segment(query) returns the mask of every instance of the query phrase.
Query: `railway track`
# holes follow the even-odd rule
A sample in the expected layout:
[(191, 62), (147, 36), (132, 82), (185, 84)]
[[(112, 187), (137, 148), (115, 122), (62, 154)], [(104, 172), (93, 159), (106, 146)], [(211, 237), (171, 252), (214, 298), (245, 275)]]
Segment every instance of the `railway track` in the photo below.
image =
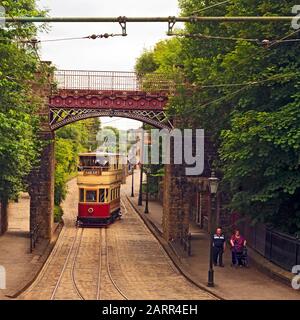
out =
[[(67, 256), (63, 265), (56, 283), (51, 295), (50, 300), (56, 300), (57, 293), (61, 286), (66, 272), (68, 271), (68, 267), (71, 263), (71, 270), (70, 268), (71, 275), (72, 285), (77, 296), (81, 300), (87, 300), (86, 296), (80, 286), (77, 282), (76, 273), (82, 273), (82, 270), (77, 270), (77, 264), (80, 252), (82, 242), (86, 228), (82, 228), (80, 229), (76, 229), (76, 233), (74, 237)], [(106, 272), (112, 285), (118, 293), (122, 299), (129, 300), (127, 296), (119, 286), (114, 278), (111, 270), (110, 261), (110, 255), (107, 236), (107, 230), (103, 228), (99, 230), (99, 234), (100, 242), (99, 240), (98, 261), (98, 270), (96, 290), (95, 299), (100, 301), (101, 297), (101, 291), (106, 289), (101, 287), (102, 273), (104, 277)]]
[(104, 251), (106, 256), (106, 270), (109, 278), (113, 286), (123, 299), (128, 300), (130, 299), (128, 297), (118, 285), (116, 281), (113, 277), (110, 266), (110, 256), (108, 242), (107, 229), (101, 229), (103, 238), (104, 239), (103, 243), (105, 243), (104, 247)]
[(121, 203), (124, 220), (116, 223), (107, 228), (98, 229), (94, 228), (74, 228), (74, 215), (67, 216), (66, 223), (50, 256), (36, 280), (21, 298), (34, 300), (40, 299), (61, 300), (59, 299), (78, 300), (130, 300), (143, 298), (147, 300), (168, 298), (173, 299), (215, 299), (213, 296), (189, 283), (178, 271), (161, 246), (143, 223), (126, 198), (122, 196)]
[[(76, 233), (73, 239), (72, 245), (70, 247), (68, 254), (64, 263), (58, 279), (54, 288), (51, 295), (50, 300), (55, 300), (56, 295), (58, 290), (60, 286), (64, 275), (71, 257), (72, 252), (76, 244), (79, 231), (79, 229), (76, 229)], [(76, 259), (78, 254), (81, 242), (84, 229), (81, 229), (81, 232), (79, 242), (75, 250), (75, 253), (72, 265), (71, 272), (72, 283), (78, 296), (81, 300), (85, 300), (84, 299), (82, 295), (78, 289), (75, 281), (74, 272), (76, 263)]]

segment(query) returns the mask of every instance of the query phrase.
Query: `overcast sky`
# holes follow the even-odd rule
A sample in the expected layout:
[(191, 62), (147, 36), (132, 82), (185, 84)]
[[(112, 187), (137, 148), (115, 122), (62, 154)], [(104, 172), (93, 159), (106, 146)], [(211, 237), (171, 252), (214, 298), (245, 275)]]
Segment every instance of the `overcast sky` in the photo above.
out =
[[(144, 48), (151, 48), (160, 40), (166, 38), (167, 24), (153, 23), (128, 23), (127, 28), (128, 36), (105, 39), (69, 41), (42, 43), (41, 52), (43, 60), (52, 61), (55, 66), (60, 69), (85, 70), (132, 71), (134, 67), (136, 59), (142, 52)], [(50, 9), (49, 16), (102, 16), (111, 17), (126, 16), (130, 17), (137, 16), (171, 16), (178, 15), (179, 11), (177, 3), (177, 0), (86, 0), (39, 0), (39, 7), (43, 9)], [(116, 23), (56, 23), (51, 25), (50, 31), (39, 35), (40, 40), (87, 36), (92, 34), (115, 33), (120, 33), (122, 28)], [(120, 121), (102, 118), (102, 122), (124, 129), (140, 127), (140, 123), (126, 119)]]

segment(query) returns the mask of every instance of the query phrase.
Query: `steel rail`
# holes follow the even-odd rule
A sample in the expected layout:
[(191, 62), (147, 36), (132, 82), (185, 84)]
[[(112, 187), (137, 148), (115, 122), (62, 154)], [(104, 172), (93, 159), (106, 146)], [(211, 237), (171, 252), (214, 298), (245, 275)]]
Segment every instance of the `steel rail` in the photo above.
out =
[[(68, 254), (65, 261), (60, 273), (60, 275), (52, 292), (50, 300), (55, 300), (55, 297), (57, 292), (59, 288), (63, 277), (67, 268), (68, 263), (69, 263), (71, 255), (78, 237), (78, 229), (76, 229), (76, 232), (71, 245), (68, 251)], [(81, 298), (80, 295), (79, 297)]]
[(99, 237), (100, 241), (99, 250), (98, 254), (99, 254), (98, 274), (97, 280), (97, 284), (96, 301), (101, 300), (101, 281), (102, 263), (102, 236), (101, 229), (99, 229)]
[(120, 295), (126, 300), (130, 300), (129, 299), (126, 294), (122, 291), (113, 278), (110, 267), (109, 260), (109, 256), (108, 239), (107, 231), (106, 229), (102, 229), (104, 233), (106, 254), (106, 266), (108, 275), (111, 282)]
[(46, 261), (40, 272), (37, 277), (34, 281), (21, 295), (26, 296), (33, 292), (33, 291), (36, 287), (42, 280), (47, 270), (50, 266), (55, 257), (58, 252), (59, 251), (60, 251), (64, 244), (63, 240), (59, 242), (60, 239), (63, 239), (66, 233), (66, 228), (64, 227), (61, 231), (59, 235), (57, 241), (56, 239), (56, 244)]
[(141, 22), (150, 23), (162, 23), (167, 22), (171, 23), (182, 22), (188, 23), (211, 22), (290, 22), (294, 19), (296, 19), (296, 16), (200, 16), (178, 17), (173, 16), (167, 17), (98, 17), (59, 17), (61, 16), (53, 17), (36, 17), (21, 16), (17, 17), (2, 17), (1, 19), (9, 23), (55, 23), (106, 23), (110, 22), (114, 23), (143, 23)]
[(85, 298), (78, 287), (76, 281), (75, 272), (77, 260), (79, 253), (80, 248), (83, 236), (84, 228), (82, 228), (78, 245), (77, 245), (74, 256), (71, 269), (71, 273), (72, 283), (75, 290), (77, 294), (80, 298), (82, 300), (86, 300)]

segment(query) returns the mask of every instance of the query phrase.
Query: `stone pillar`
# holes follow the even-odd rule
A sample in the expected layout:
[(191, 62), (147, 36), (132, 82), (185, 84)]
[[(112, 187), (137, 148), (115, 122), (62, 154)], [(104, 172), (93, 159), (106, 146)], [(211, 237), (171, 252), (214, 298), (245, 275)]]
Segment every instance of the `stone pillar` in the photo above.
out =
[(188, 184), (181, 182), (184, 175), (184, 171), (185, 167), (184, 164), (179, 165), (174, 163), (174, 140), (171, 139), (170, 144), (170, 164), (165, 165), (164, 187), (163, 202), (163, 232), (165, 240), (175, 240), (180, 238), (181, 234), (189, 231), (189, 225), (190, 203), (189, 192), (186, 188)]
[[(174, 146), (171, 141), (171, 164), (165, 166), (164, 189), (163, 216), (163, 229), (165, 240), (175, 239), (179, 238), (181, 232), (189, 231), (191, 205), (192, 199), (198, 191), (198, 183), (202, 179), (204, 187), (201, 208), (203, 215), (208, 218), (204, 221), (204, 227), (207, 229), (211, 228), (208, 224), (210, 216), (210, 195), (208, 189), (207, 179), (210, 175), (210, 171), (211, 159), (214, 159), (214, 149), (208, 137), (205, 137), (205, 152), (204, 163), (205, 161), (204, 171), (201, 176), (193, 176), (189, 177), (185, 175), (186, 164), (178, 165), (172, 164), (174, 152), (173, 151)], [(195, 151), (196, 143), (195, 134), (193, 134), (193, 151)], [(180, 180), (184, 177), (185, 184), (180, 186)], [(177, 121), (176, 126), (181, 127), (180, 122)]]
[[(55, 135), (50, 129), (49, 124), (49, 98), (51, 94), (51, 81), (52, 75), (50, 68), (48, 82), (39, 84), (38, 80), (33, 86), (36, 93), (41, 99), (41, 105), (38, 114), (41, 119), (39, 136), (44, 145), (43, 149), (41, 153), (39, 166), (33, 170), (29, 176), (30, 211), (30, 230), (32, 231), (38, 226), (38, 237), (50, 240), (53, 232), (54, 212), (54, 185), (55, 163), (54, 141)], [(44, 62), (45, 66), (50, 65), (50, 62)], [(37, 78), (39, 78), (40, 74), (37, 74)]]
[(170, 165), (165, 165), (164, 187), (163, 204), (163, 222), (162, 220), (164, 239), (169, 240), (176, 238), (177, 218), (179, 210), (181, 206), (181, 202), (180, 191), (176, 185), (175, 180), (174, 165), (168, 164)]
[(30, 197), (30, 229), (32, 232), (37, 225), (38, 227), (38, 236), (45, 239), (51, 239), (53, 230), (54, 210), (54, 174), (55, 170), (54, 145), (54, 133), (50, 132), (42, 132), (40, 135), (42, 140), (44, 141), (46, 145), (42, 152), (39, 167), (31, 172), (30, 179), (30, 185), (29, 189)]

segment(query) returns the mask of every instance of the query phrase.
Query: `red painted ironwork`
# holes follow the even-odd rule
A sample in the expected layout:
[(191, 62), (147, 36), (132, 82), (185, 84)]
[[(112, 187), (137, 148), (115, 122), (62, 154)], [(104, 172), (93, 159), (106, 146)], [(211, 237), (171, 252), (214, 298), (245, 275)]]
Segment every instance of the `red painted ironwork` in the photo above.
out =
[(163, 97), (139, 96), (135, 96), (131, 94), (124, 93), (121, 95), (114, 95), (114, 96), (106, 94), (92, 95), (85, 95), (78, 93), (72, 94), (70, 91), (67, 96), (57, 95), (50, 98), (50, 108), (65, 108), (96, 109), (130, 110), (162, 110), (167, 106), (168, 98), (164, 96)]
[(50, 117), (50, 127), (55, 130), (69, 123), (90, 117), (106, 115), (126, 117), (142, 121), (158, 127), (167, 128), (171, 126), (164, 111), (168, 102), (168, 98), (174, 89), (174, 82), (160, 74), (139, 76), (133, 72), (69, 71), (55, 71), (56, 88), (53, 91), (52, 95), (49, 99)]

